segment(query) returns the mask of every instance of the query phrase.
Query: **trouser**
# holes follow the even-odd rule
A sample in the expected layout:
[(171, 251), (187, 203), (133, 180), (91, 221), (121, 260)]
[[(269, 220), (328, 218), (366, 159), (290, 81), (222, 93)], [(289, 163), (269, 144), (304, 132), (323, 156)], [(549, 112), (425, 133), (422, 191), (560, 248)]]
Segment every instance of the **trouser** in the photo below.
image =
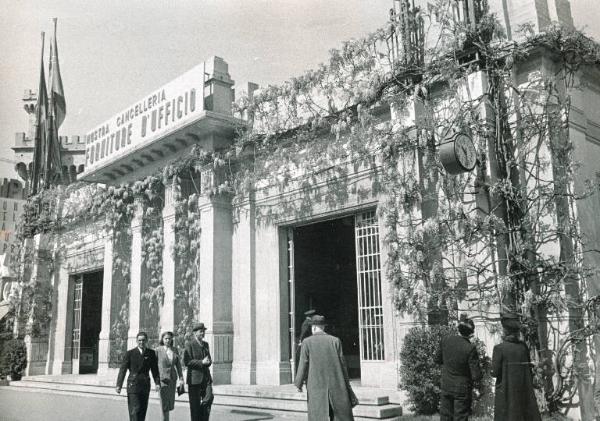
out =
[(188, 394), (190, 407), (191, 421), (208, 421), (209, 419), (212, 402), (212, 398), (207, 397), (207, 388), (212, 386), (200, 385), (188, 385)]
[(297, 344), (296, 348), (294, 360), (294, 365), (295, 365), (294, 369), (294, 373), (297, 373), (298, 369), (299, 362), (300, 356), (301, 346)]
[(442, 391), (440, 399), (440, 421), (467, 421), (471, 412), (471, 398), (470, 393), (466, 396), (458, 396)]
[(144, 421), (145, 419), (148, 405), (149, 395), (149, 389), (148, 391), (137, 393), (128, 393), (127, 395), (129, 416), (130, 421)]

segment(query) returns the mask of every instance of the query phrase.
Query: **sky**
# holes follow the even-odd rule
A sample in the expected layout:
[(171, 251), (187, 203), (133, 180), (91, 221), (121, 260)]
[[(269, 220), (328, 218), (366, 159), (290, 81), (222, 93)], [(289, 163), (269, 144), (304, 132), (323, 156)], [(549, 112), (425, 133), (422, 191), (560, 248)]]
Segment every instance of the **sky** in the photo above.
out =
[[(58, 46), (60, 66), (67, 106), (66, 118), (60, 129), (60, 135), (83, 135), (91, 129), (138, 100), (213, 55), (223, 58), (229, 65), (229, 72), (236, 85), (251, 81), (260, 85), (277, 84), (299, 75), (327, 60), (329, 49), (340, 47), (343, 41), (363, 36), (384, 25), (394, 0), (85, 0), (0, 0), (0, 145), (0, 158), (11, 159), (15, 133), (27, 131), (27, 115), (23, 109), (22, 97), (25, 90), (38, 88), (41, 41), (40, 32), (46, 31), (45, 64), (48, 64), (49, 42), (53, 31), (52, 17), (58, 18)], [(570, 0), (577, 27), (600, 40), (600, 0)], [(14, 176), (13, 165), (0, 160), (0, 177)]]

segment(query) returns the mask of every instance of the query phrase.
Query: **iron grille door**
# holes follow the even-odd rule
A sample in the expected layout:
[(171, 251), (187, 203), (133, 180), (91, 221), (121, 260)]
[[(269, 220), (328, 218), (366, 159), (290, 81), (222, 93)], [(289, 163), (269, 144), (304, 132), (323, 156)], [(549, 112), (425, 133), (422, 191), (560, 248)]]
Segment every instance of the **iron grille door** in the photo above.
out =
[(81, 331), (81, 318), (82, 302), (83, 280), (83, 276), (78, 276), (74, 281), (73, 321), (72, 342), (73, 373), (79, 373), (79, 367)]
[(383, 311), (381, 285), (380, 251), (379, 246), (379, 228), (375, 210), (356, 214), (355, 223), (356, 258), (359, 308), (359, 320), (360, 350), (361, 360), (384, 360), (384, 352)]
[(287, 228), (287, 247), (288, 269), (288, 285), (289, 307), (289, 336), (290, 342), (289, 353), (292, 375), (292, 381), (295, 377), (295, 357), (297, 345), (296, 343), (295, 324), (295, 284), (294, 280), (295, 276), (294, 271), (294, 247), (293, 228)]

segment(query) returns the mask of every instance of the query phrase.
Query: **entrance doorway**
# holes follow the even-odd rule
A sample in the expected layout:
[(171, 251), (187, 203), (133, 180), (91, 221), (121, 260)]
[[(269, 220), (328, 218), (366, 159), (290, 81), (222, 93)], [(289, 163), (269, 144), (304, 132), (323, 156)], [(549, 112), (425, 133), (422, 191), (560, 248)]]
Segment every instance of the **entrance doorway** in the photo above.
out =
[[(325, 316), (328, 322), (327, 331), (341, 340), (350, 378), (355, 379), (360, 378), (360, 351), (355, 233), (355, 216), (343, 218), (292, 228), (293, 244), (293, 255), (290, 259), (293, 263), (293, 321), (295, 341), (297, 345), (302, 322), (305, 318), (304, 312), (313, 308), (316, 313)], [(292, 355), (292, 360), (296, 359), (298, 355)]]
[(73, 317), (72, 350), (73, 373), (80, 374), (97, 373), (98, 367), (98, 352), (99, 336), (101, 329), (102, 299), (103, 271), (87, 273), (72, 276), (73, 286)]

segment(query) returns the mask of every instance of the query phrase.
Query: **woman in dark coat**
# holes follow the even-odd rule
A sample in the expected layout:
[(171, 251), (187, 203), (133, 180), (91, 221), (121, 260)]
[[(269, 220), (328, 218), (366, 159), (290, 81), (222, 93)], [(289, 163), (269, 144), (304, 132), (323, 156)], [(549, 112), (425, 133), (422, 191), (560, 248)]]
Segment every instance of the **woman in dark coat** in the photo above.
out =
[(503, 342), (494, 347), (492, 358), (492, 376), (496, 378), (495, 393), (495, 402), (494, 421), (541, 421), (540, 415), (534, 391), (529, 351), (527, 345), (519, 339), (520, 324), (517, 318), (503, 317), (502, 323), (505, 333)]

